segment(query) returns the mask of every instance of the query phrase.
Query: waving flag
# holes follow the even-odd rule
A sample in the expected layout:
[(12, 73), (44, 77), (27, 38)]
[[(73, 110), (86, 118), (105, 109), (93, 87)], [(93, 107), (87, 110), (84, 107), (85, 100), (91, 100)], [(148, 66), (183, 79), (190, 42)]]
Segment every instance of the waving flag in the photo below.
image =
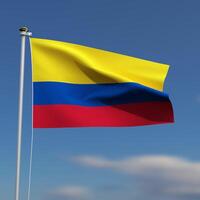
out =
[(119, 54), (102, 50), (64, 42), (33, 38), (31, 38), (32, 59), (33, 67), (33, 75), (34, 97), (33, 114), (34, 128), (50, 128), (73, 127), (107, 127), (130, 126), (137, 126), (166, 123), (170, 123), (174, 121), (172, 107), (168, 95), (163, 92), (163, 87), (169, 66), (167, 65), (140, 59)]

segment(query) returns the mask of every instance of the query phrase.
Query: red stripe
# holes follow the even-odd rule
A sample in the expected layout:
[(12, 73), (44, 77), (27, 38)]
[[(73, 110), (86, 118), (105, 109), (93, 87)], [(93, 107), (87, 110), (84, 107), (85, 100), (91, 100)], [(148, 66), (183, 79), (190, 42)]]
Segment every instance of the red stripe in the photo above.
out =
[(50, 128), (73, 127), (108, 127), (131, 126), (136, 126), (156, 124), (167, 123), (172, 123), (174, 120), (172, 107), (170, 102), (147, 102), (145, 103), (123, 104), (122, 105), (104, 106), (90, 107), (74, 105), (34, 105), (34, 128)]

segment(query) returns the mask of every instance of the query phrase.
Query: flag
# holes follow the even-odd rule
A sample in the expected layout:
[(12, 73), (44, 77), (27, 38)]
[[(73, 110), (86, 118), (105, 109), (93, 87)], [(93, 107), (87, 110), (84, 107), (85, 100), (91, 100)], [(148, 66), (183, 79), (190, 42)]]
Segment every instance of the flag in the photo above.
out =
[(132, 57), (89, 47), (64, 42), (35, 38), (31, 38), (32, 65), (33, 69), (33, 124), (34, 128), (50, 128), (73, 127), (109, 127), (132, 126), (138, 126), (155, 124), (170, 123), (174, 121), (172, 105), (167, 94), (163, 93), (163, 86), (169, 67), (168, 65), (145, 60)]

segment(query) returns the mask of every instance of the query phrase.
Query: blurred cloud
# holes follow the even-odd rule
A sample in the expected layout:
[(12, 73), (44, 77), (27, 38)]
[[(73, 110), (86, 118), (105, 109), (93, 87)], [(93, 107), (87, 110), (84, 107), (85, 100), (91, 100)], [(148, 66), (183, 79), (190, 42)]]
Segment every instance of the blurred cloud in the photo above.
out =
[(197, 102), (200, 103), (200, 94), (198, 95), (197, 96)]
[(66, 200), (70, 199), (71, 200), (81, 200), (88, 199), (88, 196), (89, 198), (91, 192), (88, 188), (81, 186), (63, 186), (55, 189), (49, 193), (49, 198), (53, 200)]
[(146, 199), (148, 196), (148, 199), (169, 199), (171, 200), (176, 199), (193, 200), (200, 199), (200, 162), (192, 162), (188, 160), (176, 157), (166, 156), (151, 156), (129, 157), (125, 159), (118, 160), (114, 160), (106, 159), (101, 157), (93, 156), (83, 155), (81, 156), (77, 156), (72, 158), (73, 161), (80, 165), (97, 168), (103, 169), (103, 168), (112, 170), (118, 172), (127, 174), (133, 176), (137, 181), (137, 192), (141, 193), (140, 194), (137, 199)]

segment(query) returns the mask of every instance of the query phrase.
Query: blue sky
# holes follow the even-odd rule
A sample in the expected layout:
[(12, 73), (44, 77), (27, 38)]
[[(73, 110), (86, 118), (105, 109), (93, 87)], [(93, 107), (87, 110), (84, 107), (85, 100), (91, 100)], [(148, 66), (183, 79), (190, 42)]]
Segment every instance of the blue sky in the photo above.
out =
[[(15, 168), (17, 125), (19, 66), (20, 56), (20, 38), (18, 28), (23, 25), (27, 25), (33, 31), (33, 36), (70, 42), (100, 48), (154, 61), (171, 64), (171, 66), (165, 86), (165, 91), (169, 94), (174, 107), (176, 123), (172, 125), (163, 125), (127, 128), (102, 128), (66, 129), (46, 129), (34, 131), (35, 139), (34, 144), (33, 167), (32, 200), (71, 200), (102, 199), (117, 200), (123, 198), (128, 200), (135, 198), (139, 200), (153, 199), (172, 200), (195, 200), (200, 198), (199, 188), (200, 184), (200, 159), (199, 155), (200, 129), (199, 123), (200, 105), (200, 61), (199, 57), (200, 45), (200, 15), (199, 10), (200, 4), (199, 0), (167, 0), (156, 0), (152, 1), (144, 0), (104, 0), (98, 1), (90, 0), (28, 1), (20, 1), (2, 0), (0, 10), (0, 22), (1, 26), (0, 49), (1, 54), (0, 61), (0, 88), (1, 94), (0, 131), (1, 135), (0, 146), (0, 199), (13, 199), (15, 182)], [(30, 148), (31, 122), (31, 71), (30, 52), (27, 40), (25, 82), (23, 138), (22, 159), (21, 200), (26, 200), (28, 172), (28, 160)]]

